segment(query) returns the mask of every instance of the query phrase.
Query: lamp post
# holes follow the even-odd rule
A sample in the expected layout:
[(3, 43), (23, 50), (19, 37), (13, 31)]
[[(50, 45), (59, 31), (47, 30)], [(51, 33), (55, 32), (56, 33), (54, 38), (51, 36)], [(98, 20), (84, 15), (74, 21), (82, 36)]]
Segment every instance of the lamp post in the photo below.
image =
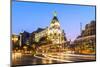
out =
[(20, 32), (20, 41), (19, 44), (21, 48), (22, 42), (22, 36)]
[(27, 49), (27, 46), (22, 47), (24, 48), (26, 54)]

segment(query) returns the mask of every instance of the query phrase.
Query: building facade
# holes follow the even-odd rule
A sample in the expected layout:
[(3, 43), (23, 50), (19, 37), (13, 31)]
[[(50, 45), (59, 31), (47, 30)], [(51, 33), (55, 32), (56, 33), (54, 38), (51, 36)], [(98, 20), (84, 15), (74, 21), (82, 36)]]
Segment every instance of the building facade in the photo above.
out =
[(19, 43), (20, 39), (19, 41), (19, 35), (13, 34), (12, 35), (11, 39), (12, 41), (12, 45), (13, 49), (15, 49), (19, 47)]
[(59, 21), (56, 15), (56, 13), (54, 13), (54, 16), (52, 20), (51, 21), (50, 25), (44, 29), (38, 29), (39, 32), (35, 32), (35, 41), (38, 42), (39, 42), (40, 39), (44, 37), (47, 39), (45, 40), (52, 42), (52, 44), (62, 44), (66, 42), (65, 39), (66, 38), (65, 35), (64, 31), (61, 29)]
[(95, 21), (91, 21), (88, 25), (87, 23), (84, 30), (82, 30), (81, 35), (76, 38), (74, 42), (76, 51), (78, 51), (80, 53), (94, 53), (95, 55), (96, 50), (95, 52), (96, 48), (96, 22)]
[(19, 41), (18, 42), (19, 48), (20, 46), (23, 50), (25, 46), (30, 47), (32, 47), (34, 51), (41, 52), (39, 53), (46, 52), (54, 52), (63, 51), (64, 47), (65, 48), (68, 43), (67, 39), (65, 35), (64, 30), (61, 29), (60, 23), (57, 17), (56, 12), (55, 12), (53, 17), (51, 21), (49, 26), (45, 28), (39, 28), (35, 31), (34, 31), (31, 33), (25, 31), (20, 33), (18, 36), (19, 36)]

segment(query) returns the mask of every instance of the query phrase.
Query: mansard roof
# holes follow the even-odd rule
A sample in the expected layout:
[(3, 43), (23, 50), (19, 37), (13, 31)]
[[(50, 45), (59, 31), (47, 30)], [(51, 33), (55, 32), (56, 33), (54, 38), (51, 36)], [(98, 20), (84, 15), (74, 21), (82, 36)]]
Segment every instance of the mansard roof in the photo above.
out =
[(33, 32), (38, 33), (46, 29), (44, 28), (39, 28), (35, 31)]

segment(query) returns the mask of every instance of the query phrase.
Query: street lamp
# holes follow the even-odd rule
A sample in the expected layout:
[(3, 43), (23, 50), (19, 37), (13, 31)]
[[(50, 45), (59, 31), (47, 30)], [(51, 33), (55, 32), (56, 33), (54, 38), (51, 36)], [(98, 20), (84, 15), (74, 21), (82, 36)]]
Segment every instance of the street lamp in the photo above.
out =
[(27, 49), (27, 46), (22, 47), (24, 48), (26, 54)]

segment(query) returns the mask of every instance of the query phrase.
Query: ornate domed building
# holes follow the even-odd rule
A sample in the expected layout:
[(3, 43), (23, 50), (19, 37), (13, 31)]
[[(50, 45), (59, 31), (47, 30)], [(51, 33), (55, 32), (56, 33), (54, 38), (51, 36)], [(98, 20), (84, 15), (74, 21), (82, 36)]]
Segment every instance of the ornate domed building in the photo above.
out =
[(52, 42), (52, 44), (62, 44), (66, 42), (66, 39), (64, 31), (60, 28), (60, 24), (56, 14), (56, 12), (54, 12), (54, 16), (52, 20), (51, 21), (50, 26), (46, 27), (48, 28), (43, 29), (39, 28), (35, 33), (35, 41), (38, 42), (42, 39), (40, 38), (46, 37), (46, 40)]
[(57, 17), (56, 12), (54, 12), (54, 16), (51, 21), (49, 26), (43, 29), (44, 28), (39, 28), (34, 32), (35, 34), (35, 42), (39, 43), (36, 45), (40, 45), (39, 46), (36, 51), (42, 53), (43, 52), (44, 53), (53, 52), (57, 52), (62, 51), (60, 52), (64, 51), (64, 49), (68, 44), (68, 42), (65, 36), (64, 30), (61, 29), (60, 23)]

